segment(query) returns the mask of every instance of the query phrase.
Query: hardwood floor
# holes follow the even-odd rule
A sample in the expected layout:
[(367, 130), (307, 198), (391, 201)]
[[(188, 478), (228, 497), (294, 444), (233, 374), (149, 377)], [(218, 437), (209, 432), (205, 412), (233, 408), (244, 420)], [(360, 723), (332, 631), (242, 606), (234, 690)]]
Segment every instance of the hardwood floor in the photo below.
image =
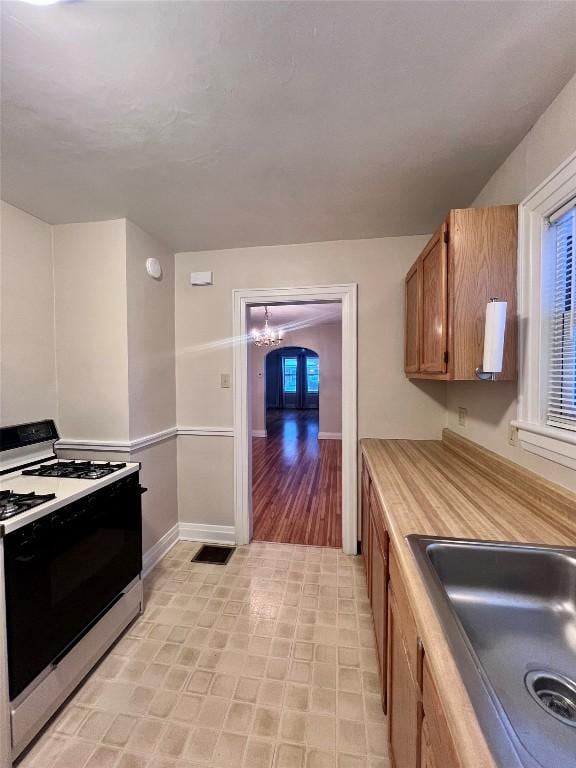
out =
[(278, 410), (268, 412), (267, 438), (253, 438), (253, 540), (333, 547), (341, 548), (341, 440), (318, 440), (318, 411)]

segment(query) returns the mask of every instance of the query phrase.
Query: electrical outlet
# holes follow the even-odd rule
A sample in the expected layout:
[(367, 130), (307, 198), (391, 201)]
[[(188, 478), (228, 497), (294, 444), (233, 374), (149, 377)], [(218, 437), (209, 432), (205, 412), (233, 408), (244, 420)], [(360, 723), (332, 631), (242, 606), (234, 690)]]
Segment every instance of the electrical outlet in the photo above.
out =
[(458, 407), (458, 425), (464, 427), (466, 426), (467, 416), (467, 408), (463, 407)]
[(231, 386), (231, 375), (226, 373), (222, 373), (220, 376), (220, 384), (221, 388), (230, 388)]
[(512, 446), (518, 446), (518, 428), (512, 424), (509, 424), (508, 429), (508, 443)]

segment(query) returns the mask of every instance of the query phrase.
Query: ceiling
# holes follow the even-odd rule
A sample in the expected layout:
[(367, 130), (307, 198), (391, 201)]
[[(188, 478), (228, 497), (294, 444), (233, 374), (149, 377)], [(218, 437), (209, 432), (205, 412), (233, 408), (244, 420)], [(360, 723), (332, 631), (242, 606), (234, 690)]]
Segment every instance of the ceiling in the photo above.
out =
[(467, 205), (576, 70), (576, 2), (491, 2), (325, 2), (180, 2), (98, 2), (82, 0), (43, 7), (8, 0), (2, 3), (2, 198), (51, 223), (127, 217), (178, 251), (424, 233), (431, 231), (449, 207)]
[[(270, 325), (275, 328), (281, 328), (286, 332), (324, 323), (341, 321), (341, 302), (325, 302), (323, 303), (310, 303), (269, 305), (270, 319)], [(248, 322), (249, 328), (260, 327), (264, 325), (264, 306), (252, 306), (249, 311), (249, 318)]]

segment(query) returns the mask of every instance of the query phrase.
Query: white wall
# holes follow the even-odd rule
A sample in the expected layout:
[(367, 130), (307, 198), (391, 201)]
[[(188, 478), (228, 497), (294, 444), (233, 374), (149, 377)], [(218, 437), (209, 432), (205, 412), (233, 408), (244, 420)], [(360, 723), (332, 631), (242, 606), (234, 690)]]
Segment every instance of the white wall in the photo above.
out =
[[(184, 427), (213, 426), (232, 427), (232, 390), (219, 388), (220, 373), (232, 373), (232, 288), (267, 288), (357, 282), (358, 286), (358, 404), (359, 436), (419, 438), (439, 438), (444, 421), (445, 387), (441, 382), (411, 383), (403, 374), (403, 289), (405, 273), (427, 240), (426, 236), (318, 243), (176, 254), (176, 372), (178, 425)], [(233, 479), (232, 437), (179, 436), (179, 483), (180, 517), (182, 521), (229, 524), (233, 521), (232, 497)], [(214, 285), (206, 287), (189, 286), (189, 271), (214, 270)]]
[(51, 227), (44, 222), (2, 201), (0, 228), (0, 424), (5, 425), (57, 417), (57, 398), (54, 323), (54, 298)]
[[(319, 432), (324, 433), (341, 434), (342, 424), (342, 345), (341, 322), (325, 322), (285, 332), (282, 346), (292, 346), (308, 348), (318, 353), (320, 360), (319, 413)], [(265, 387), (266, 383), (266, 357), (269, 349), (252, 345), (249, 348), (249, 379), (252, 396), (252, 411), (253, 429), (261, 431), (266, 429)]]
[[(174, 330), (174, 256), (172, 252), (128, 220), (126, 226), (126, 266), (128, 341), (129, 419), (130, 440), (174, 427), (176, 423)], [(160, 261), (163, 274), (160, 280), (152, 279), (146, 272), (146, 260), (153, 257)]]
[(53, 226), (55, 278), (56, 352), (59, 395), (59, 424), (61, 433), (65, 438), (126, 441), (129, 437), (127, 299), (126, 276), (126, 228), (125, 219), (111, 221)]
[[(131, 440), (173, 428), (176, 423), (174, 329), (174, 256), (172, 252), (130, 221), (126, 221), (126, 264), (129, 432)], [(177, 493), (177, 441), (175, 436), (130, 454), (130, 460), (142, 462), (141, 482), (149, 490), (143, 497), (143, 549), (147, 550), (178, 522)], [(156, 257), (162, 266), (162, 277), (157, 281), (146, 273), (146, 259)]]
[[(576, 75), (567, 85), (537, 122), (532, 129), (491, 178), (474, 202), (475, 207), (520, 202), (559, 165), (576, 150)], [(447, 426), (494, 451), (556, 482), (576, 490), (576, 473), (572, 470), (508, 444), (508, 425), (517, 415), (517, 383), (448, 383), (447, 390)], [(461, 406), (468, 409), (467, 425), (464, 429), (458, 425), (457, 409)]]
[[(49, 226), (7, 205), (5, 253), (10, 257), (3, 261), (4, 287), (8, 301), (2, 306), (10, 316), (3, 326), (8, 354), (3, 360), (7, 373), (2, 393), (3, 418), (11, 422), (55, 416), (62, 438), (123, 443), (175, 427), (174, 306), (174, 254), (127, 220)], [(177, 523), (177, 443), (174, 437), (130, 453), (69, 450), (60, 454), (69, 457), (138, 461), (142, 463), (141, 482), (149, 489), (143, 498), (143, 545), (145, 551)], [(161, 260), (164, 278), (156, 282), (145, 273), (145, 262), (151, 255)], [(29, 314), (29, 319), (20, 319), (23, 310), (16, 308), (19, 301)], [(26, 295), (35, 303), (26, 305)], [(52, 280), (52, 257), (54, 264), (54, 284)], [(58, 399), (56, 395), (56, 370), (58, 385)]]

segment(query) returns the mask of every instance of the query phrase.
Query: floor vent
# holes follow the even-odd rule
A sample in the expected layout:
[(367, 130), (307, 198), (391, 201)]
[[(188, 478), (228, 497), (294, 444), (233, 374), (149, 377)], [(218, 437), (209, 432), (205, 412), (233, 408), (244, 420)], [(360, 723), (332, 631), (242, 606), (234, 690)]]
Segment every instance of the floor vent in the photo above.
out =
[(190, 562), (220, 565), (226, 565), (235, 550), (235, 547), (215, 545), (203, 545), (195, 555)]

